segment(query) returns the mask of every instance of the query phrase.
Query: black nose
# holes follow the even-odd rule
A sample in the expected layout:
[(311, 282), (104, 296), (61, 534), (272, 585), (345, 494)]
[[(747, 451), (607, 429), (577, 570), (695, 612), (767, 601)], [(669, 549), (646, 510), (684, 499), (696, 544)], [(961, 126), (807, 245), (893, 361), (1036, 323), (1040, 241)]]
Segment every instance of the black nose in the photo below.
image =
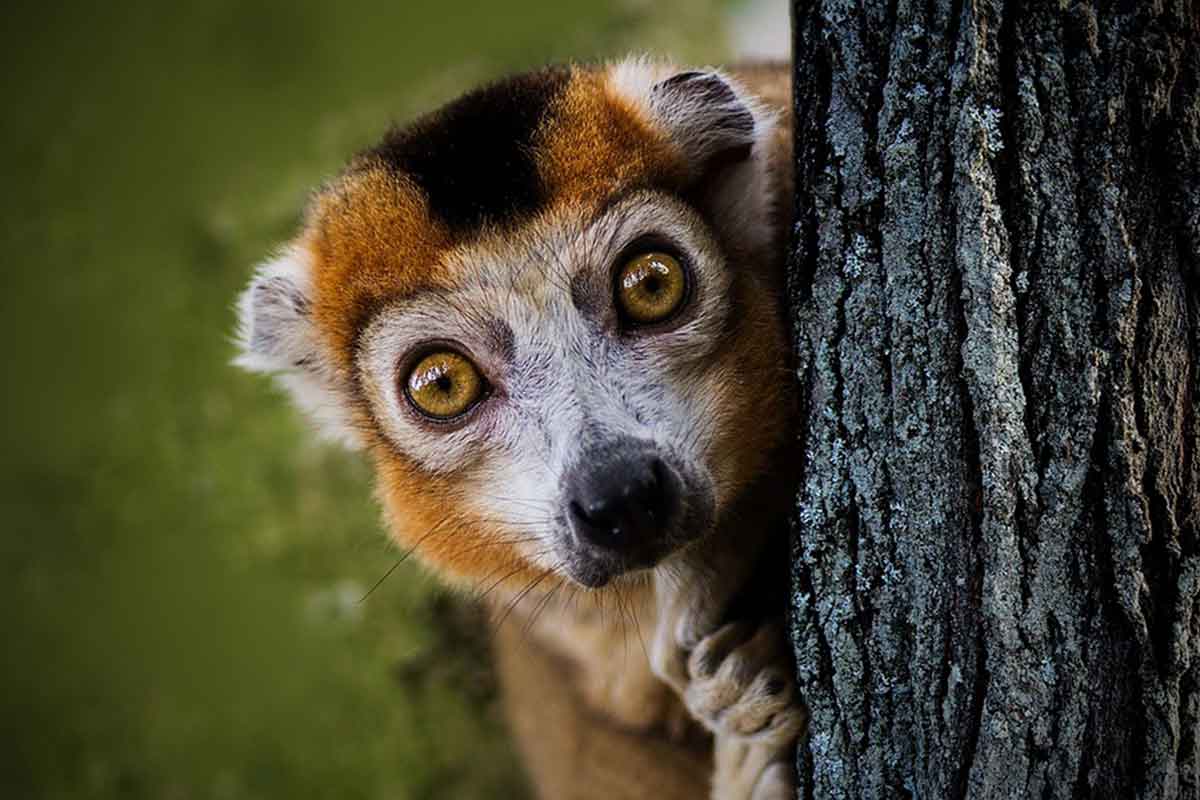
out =
[(665, 529), (672, 504), (666, 467), (656, 456), (640, 453), (606, 458), (579, 465), (572, 471), (568, 486), (570, 519), (577, 536), (592, 546), (615, 551), (630, 550), (653, 543)]

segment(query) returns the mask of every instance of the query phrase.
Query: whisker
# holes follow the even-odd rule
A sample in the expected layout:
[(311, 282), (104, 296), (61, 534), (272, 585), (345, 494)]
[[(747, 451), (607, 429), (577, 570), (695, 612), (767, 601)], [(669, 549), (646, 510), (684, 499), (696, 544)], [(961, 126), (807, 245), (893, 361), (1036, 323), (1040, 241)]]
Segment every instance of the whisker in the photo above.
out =
[(412, 555), (421, 544), (436, 533), (451, 521), (452, 517), (447, 517), (435, 525), (404, 552), (400, 557), (370, 589), (359, 599), (358, 604), (362, 604), (391, 574)]
[[(513, 569), (498, 579), (486, 589), (483, 593), (476, 596), (475, 601), (481, 602), (493, 591), (511, 577), (528, 568), (528, 564), (524, 562), (519, 562)], [(536, 558), (553, 551), (549, 548), (532, 554), (531, 558)], [(492, 574), (496, 571), (495, 569)]]
[(542, 537), (538, 536), (531, 536), (527, 537), (520, 537), (513, 539), (485, 540), (477, 542), (467, 547), (454, 551), (454, 555), (460, 555), (472, 552), (487, 547), (503, 547), (532, 542), (541, 541)]
[(636, 635), (647, 663), (650, 663), (651, 661), (640, 626), (640, 622), (636, 612), (633, 616), (633, 621)]
[(360, 597), (356, 604), (361, 604), (366, 601), (368, 597), (378, 589), (380, 585), (398, 569), (408, 555), (402, 557), (392, 564), (384, 574), (369, 588), (367, 592)]
[(614, 584), (613, 589), (614, 601), (621, 622), (622, 654), (623, 663), (627, 665), (628, 661), (627, 618), (627, 613), (625, 608), (624, 599), (619, 586)]
[(554, 510), (555, 505), (549, 501), (540, 501), (521, 498), (509, 497), (479, 493), (477, 496), (483, 499), (499, 503), (510, 503), (534, 509), (549, 511)]
[(542, 600), (534, 609), (523, 628), (522, 635), (527, 636), (536, 620), (545, 610), (554, 596), (559, 592), (564, 585), (561, 581), (544, 596)]
[(556, 564), (555, 566), (545, 570), (540, 576), (533, 581), (520, 592), (516, 596), (496, 622), (494, 627), (500, 628), (511, 613), (524, 598), (546, 578), (550, 576), (561, 564)]
[[(500, 578), (487, 589), (481, 592), (472, 592), (471, 597), (474, 602), (482, 602), (492, 590), (509, 578), (516, 574), (525, 566), (521, 564), (511, 570)], [(503, 569), (508, 565), (503, 563), (480, 579), (480, 583), (484, 582)]]

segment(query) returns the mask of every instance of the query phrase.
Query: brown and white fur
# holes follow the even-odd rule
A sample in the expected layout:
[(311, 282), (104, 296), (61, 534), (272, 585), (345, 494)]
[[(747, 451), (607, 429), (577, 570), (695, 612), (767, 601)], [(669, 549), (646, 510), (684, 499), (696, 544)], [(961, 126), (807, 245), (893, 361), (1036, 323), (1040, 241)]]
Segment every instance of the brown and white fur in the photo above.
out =
[[(299, 236), (260, 270), (240, 300), (242, 366), (275, 374), (327, 433), (368, 453), (376, 468), (379, 495), (394, 539), (451, 583), (484, 595), (501, 621), (495, 646), (512, 725), (540, 796), (547, 798), (782, 798), (792, 796), (791, 753), (806, 718), (793, 689), (777, 618), (731, 621), (730, 609), (770, 541), (789, 489), (782, 465), (793, 407), (781, 298), (781, 255), (790, 194), (789, 70), (784, 64), (733, 70), (685, 70), (641, 58), (610, 64), (547, 68), (484, 87), (384, 138), (316, 194)], [(600, 549), (582, 537), (569, 510), (576, 488), (651, 462), (671, 503), (652, 533), (625, 549)], [(644, 241), (666, 242), (689, 267), (689, 293), (685, 308), (665, 325), (629, 330), (612, 306), (617, 260)], [(490, 387), (486, 397), (460, 419), (434, 422), (412, 408), (403, 388), (405, 366), (431, 342), (448, 344), (471, 359)]]

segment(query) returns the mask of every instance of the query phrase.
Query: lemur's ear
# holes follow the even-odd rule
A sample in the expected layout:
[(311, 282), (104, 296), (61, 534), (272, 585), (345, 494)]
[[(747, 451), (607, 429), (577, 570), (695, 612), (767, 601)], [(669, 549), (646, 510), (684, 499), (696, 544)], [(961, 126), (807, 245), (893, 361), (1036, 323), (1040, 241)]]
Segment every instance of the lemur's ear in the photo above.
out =
[(251, 371), (274, 373), (305, 368), (316, 355), (310, 312), (308, 264), (300, 251), (289, 251), (261, 265), (248, 288), (241, 295), (238, 302), (240, 354), (235, 363)]
[(649, 91), (649, 104), (655, 115), (669, 132), (673, 141), (683, 152), (688, 163), (700, 166), (702, 172), (710, 172), (712, 168), (746, 160), (751, 154), (756, 138), (757, 121), (748, 102), (739, 97), (728, 81), (716, 72), (687, 71), (675, 74), (654, 84)]
[(290, 394), (297, 405), (316, 421), (321, 432), (350, 446), (357, 446), (357, 440), (344, 412), (344, 403), (336, 385), (336, 379), (321, 351), (316, 328), (311, 315), (311, 266), (303, 249), (293, 248), (260, 266), (249, 286), (238, 299), (238, 344), (240, 352), (234, 362), (249, 371), (272, 374)]
[(609, 74), (611, 91), (643, 113), (649, 123), (681, 152), (687, 171), (687, 198), (706, 209), (714, 224), (727, 235), (728, 241), (751, 247), (768, 246), (773, 234), (773, 194), (769, 160), (776, 116), (733, 78), (715, 70), (683, 70), (641, 58), (632, 58), (614, 64)]

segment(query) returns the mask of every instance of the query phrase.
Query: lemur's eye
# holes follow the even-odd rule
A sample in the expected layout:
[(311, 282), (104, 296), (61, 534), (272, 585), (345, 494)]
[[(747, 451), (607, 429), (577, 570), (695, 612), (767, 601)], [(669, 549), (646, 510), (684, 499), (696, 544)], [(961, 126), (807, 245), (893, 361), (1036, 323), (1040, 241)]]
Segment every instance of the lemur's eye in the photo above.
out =
[(435, 419), (444, 420), (459, 416), (475, 405), (483, 396), (485, 386), (484, 380), (475, 365), (464, 356), (454, 351), (442, 350), (430, 353), (421, 358), (412, 369), (406, 380), (406, 394), (412, 404), (422, 413)]
[(663, 252), (651, 251), (633, 257), (622, 267), (617, 277), (615, 291), (618, 308), (628, 320), (636, 324), (651, 324), (664, 321), (677, 311), (682, 304), (687, 292), (687, 278), (684, 267), (675, 257)]

